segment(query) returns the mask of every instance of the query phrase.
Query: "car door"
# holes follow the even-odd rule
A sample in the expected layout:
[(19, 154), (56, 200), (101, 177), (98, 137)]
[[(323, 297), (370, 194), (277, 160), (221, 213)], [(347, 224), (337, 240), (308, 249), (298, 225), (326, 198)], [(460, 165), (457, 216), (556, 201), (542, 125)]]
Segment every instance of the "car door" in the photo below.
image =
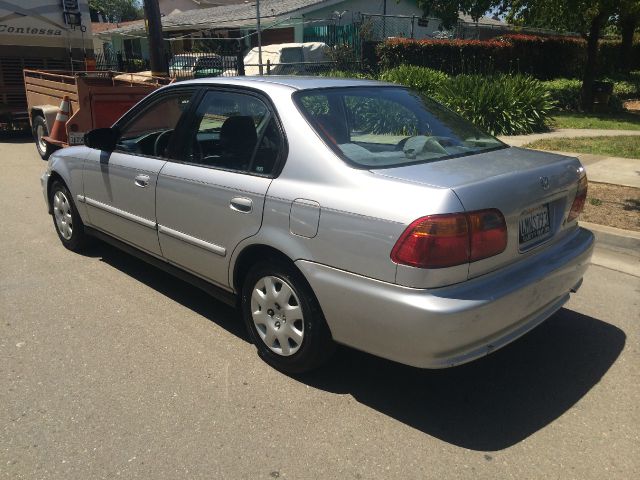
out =
[(84, 198), (90, 225), (150, 253), (160, 256), (155, 210), (156, 185), (158, 174), (166, 162), (168, 147), (182, 114), (188, 107), (195, 89), (173, 90), (155, 95), (122, 120), (116, 127), (120, 133), (115, 150), (110, 152), (91, 149), (86, 160), (83, 174)]
[(265, 196), (282, 155), (284, 142), (281, 128), (272, 110), (264, 99), (251, 93), (237, 90), (211, 89), (205, 93), (190, 122), (185, 122), (183, 141), (176, 159), (168, 162), (159, 174), (156, 194), (158, 231), (163, 256), (169, 261), (221, 286), (229, 286), (229, 258), (240, 241), (257, 233), (261, 225)]

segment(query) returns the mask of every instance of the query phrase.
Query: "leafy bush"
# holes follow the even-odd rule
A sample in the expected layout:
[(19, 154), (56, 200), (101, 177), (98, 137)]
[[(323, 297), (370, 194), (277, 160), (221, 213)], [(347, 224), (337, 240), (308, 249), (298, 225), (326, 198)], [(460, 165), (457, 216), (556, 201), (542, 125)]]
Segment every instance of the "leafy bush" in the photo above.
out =
[(603, 80), (613, 82), (614, 86), (613, 91), (614, 94), (622, 99), (635, 98), (640, 98), (640, 72), (631, 72), (627, 75), (613, 75), (605, 77)]
[(423, 67), (408, 65), (402, 65), (382, 72), (379, 77), (381, 80), (393, 83), (398, 83), (430, 96), (434, 96), (442, 85), (449, 79), (449, 76), (440, 71)]
[[(581, 111), (581, 90), (582, 84), (581, 80), (573, 79), (561, 78), (542, 82), (545, 88), (556, 103), (556, 108), (561, 111), (576, 112)], [(640, 94), (640, 85), (635, 84), (631, 81), (613, 81), (614, 85), (613, 93), (610, 97), (608, 107), (611, 112), (618, 112), (623, 110), (623, 104), (621, 99), (635, 97)], [(611, 81), (609, 78), (604, 80)]]
[(560, 79), (551, 80), (543, 82), (544, 88), (549, 92), (551, 99), (556, 102), (556, 109), (564, 111), (579, 111), (581, 107), (581, 87), (582, 83), (580, 80), (574, 79), (558, 78)]
[(319, 76), (327, 77), (342, 78), (347, 78), (370, 79), (377, 79), (373, 74), (367, 72), (346, 70), (340, 70), (336, 69), (322, 72), (319, 73)]
[(617, 81), (614, 81), (614, 85), (613, 94), (621, 98), (636, 98), (640, 96), (640, 84), (625, 80), (621, 80)]
[(437, 98), (447, 106), (472, 122), (479, 127), (495, 135), (511, 135), (532, 133), (547, 130), (546, 125), (554, 108), (554, 102), (542, 82), (525, 75), (502, 75), (493, 76), (461, 75), (452, 78), (440, 87)]

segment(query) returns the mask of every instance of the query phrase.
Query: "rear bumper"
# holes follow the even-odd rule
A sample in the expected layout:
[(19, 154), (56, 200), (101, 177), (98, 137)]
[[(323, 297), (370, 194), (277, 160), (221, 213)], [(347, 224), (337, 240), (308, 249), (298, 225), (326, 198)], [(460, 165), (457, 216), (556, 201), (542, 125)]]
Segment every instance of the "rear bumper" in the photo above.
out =
[(559, 242), (524, 260), (495, 272), (452, 286), (429, 290), (409, 288), (375, 280), (307, 261), (295, 262), (306, 277), (317, 296), (329, 326), (336, 341), (390, 360), (422, 368), (442, 368), (464, 363), (485, 355), (513, 341), (545, 320), (562, 307), (569, 297), (570, 292), (579, 288), (593, 251), (594, 237), (590, 231), (577, 228)]

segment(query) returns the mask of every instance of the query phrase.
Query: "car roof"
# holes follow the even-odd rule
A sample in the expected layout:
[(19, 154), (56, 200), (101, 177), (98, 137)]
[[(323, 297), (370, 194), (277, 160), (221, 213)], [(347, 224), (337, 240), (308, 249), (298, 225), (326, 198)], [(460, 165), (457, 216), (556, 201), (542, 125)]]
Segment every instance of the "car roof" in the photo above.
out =
[(196, 84), (226, 85), (251, 87), (263, 90), (267, 88), (271, 85), (279, 85), (291, 88), (297, 90), (303, 90), (323, 88), (381, 86), (394, 86), (394, 84), (373, 80), (349, 78), (339, 78), (308, 76), (287, 76), (270, 75), (266, 76), (249, 76), (227, 77), (220, 77), (181, 81), (172, 85)]

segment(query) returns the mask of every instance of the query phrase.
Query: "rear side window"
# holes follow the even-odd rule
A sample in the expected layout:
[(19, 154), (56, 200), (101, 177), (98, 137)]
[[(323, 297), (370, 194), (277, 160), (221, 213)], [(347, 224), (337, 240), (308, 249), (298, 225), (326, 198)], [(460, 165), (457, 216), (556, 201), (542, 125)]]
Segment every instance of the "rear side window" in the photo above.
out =
[(272, 174), (282, 149), (283, 142), (273, 114), (263, 101), (253, 95), (224, 91), (210, 91), (205, 95), (196, 112), (195, 126), (190, 137), (185, 142), (185, 147), (177, 159), (190, 163), (229, 170), (262, 174)]
[(503, 143), (478, 129), (469, 122), (435, 102), (402, 87), (371, 87), (332, 88), (302, 91), (294, 94), (294, 99), (310, 124), (332, 149), (349, 162), (363, 168), (382, 168), (438, 160), (477, 153), (488, 150), (506, 147)]

